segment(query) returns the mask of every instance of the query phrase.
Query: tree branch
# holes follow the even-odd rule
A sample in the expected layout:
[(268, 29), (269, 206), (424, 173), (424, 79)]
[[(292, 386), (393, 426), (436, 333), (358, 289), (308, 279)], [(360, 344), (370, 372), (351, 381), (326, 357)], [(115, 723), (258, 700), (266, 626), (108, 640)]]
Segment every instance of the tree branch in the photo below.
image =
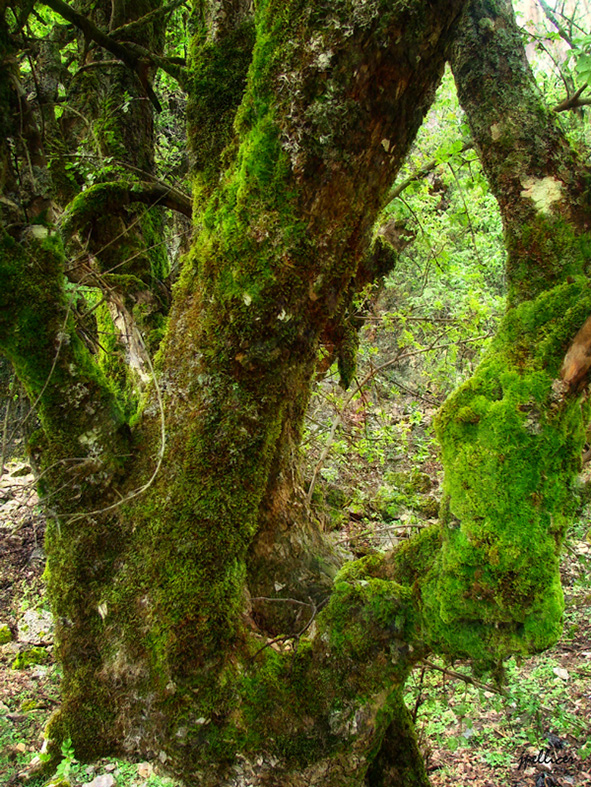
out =
[(42, 2), (83, 32), (86, 38), (92, 40), (112, 54), (137, 74), (141, 84), (157, 112), (163, 111), (160, 103), (148, 79), (146, 72), (146, 66), (152, 64), (164, 70), (176, 79), (182, 84), (181, 74), (182, 67), (171, 63), (167, 58), (163, 58), (136, 44), (129, 44), (124, 45), (102, 31), (89, 19), (76, 11), (72, 7), (62, 0), (42, 0)]
[(124, 182), (109, 182), (101, 184), (96, 184), (80, 194), (68, 207), (62, 219), (62, 232), (67, 236), (71, 235), (76, 232), (96, 215), (98, 211), (113, 213), (127, 206), (133, 202), (140, 202), (149, 206), (161, 206), (171, 208), (191, 218), (191, 199), (183, 193), (161, 183), (142, 183), (128, 184)]
[(551, 23), (556, 29), (560, 36), (569, 46), (571, 48), (573, 48), (573, 43), (571, 38), (564, 28), (562, 26), (556, 17), (554, 12), (545, 0), (538, 0), (539, 4), (544, 12), (545, 15)]
[[(403, 191), (413, 183), (424, 178), (438, 166), (443, 163), (440, 159), (434, 158), (425, 165), (399, 184), (394, 186), (388, 195), (387, 203), (391, 202), (402, 194)], [(473, 142), (465, 142), (459, 152), (461, 153), (473, 148)]]
[(576, 91), (573, 95), (568, 97), (562, 101), (553, 108), (554, 112), (559, 112), (582, 107), (582, 106), (591, 105), (591, 98), (581, 98), (582, 93), (587, 89), (588, 85), (584, 85)]
[(139, 18), (110, 31), (111, 38), (119, 39), (140, 28), (146, 24), (161, 16), (173, 11), (177, 8), (186, 4), (186, 0), (173, 0), (173, 1), (159, 8), (153, 10)]
[(129, 192), (130, 201), (138, 201), (150, 206), (163, 206), (181, 213), (190, 218), (192, 217), (192, 205), (191, 200), (186, 194), (159, 183), (152, 183), (150, 184), (141, 184), (141, 190), (138, 190), (137, 186)]

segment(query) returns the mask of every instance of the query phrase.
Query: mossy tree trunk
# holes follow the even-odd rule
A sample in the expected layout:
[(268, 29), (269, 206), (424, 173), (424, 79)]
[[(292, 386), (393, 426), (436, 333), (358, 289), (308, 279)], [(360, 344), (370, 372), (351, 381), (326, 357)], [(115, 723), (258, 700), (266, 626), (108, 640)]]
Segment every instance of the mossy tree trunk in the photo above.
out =
[[(588, 310), (583, 174), (536, 96), (507, 5), (499, 0), (472, 3), (460, 26), (461, 0), (340, 2), (264, 0), (251, 18), (250, 2), (196, 5), (190, 76), (189, 132), (194, 171), (194, 212), (199, 231), (177, 284), (155, 384), (141, 416), (126, 424), (102, 374), (69, 323), (63, 283), (64, 254), (53, 236), (38, 239), (22, 217), (2, 233), (3, 304), (0, 344), (38, 405), (43, 427), (34, 447), (54, 514), (47, 537), (50, 594), (57, 620), (58, 654), (64, 669), (63, 702), (47, 730), (53, 747), (69, 736), (83, 759), (111, 750), (160, 758), (192, 785), (356, 786), (428, 784), (401, 694), (408, 671), (431, 648), (491, 664), (509, 652), (537, 650), (554, 641), (562, 613), (556, 559), (582, 436), (583, 416), (576, 397), (556, 379), (565, 350)], [(430, 103), (456, 31), (460, 32), (453, 60), (460, 93), (506, 220), (511, 295), (504, 327), (478, 373), (446, 404), (439, 419), (446, 469), (446, 501), (441, 529), (430, 527), (391, 556), (372, 556), (344, 566), (328, 590), (335, 559), (322, 547), (320, 561), (304, 553), (320, 534), (285, 536), (300, 519), (286, 514), (297, 486), (286, 475), (297, 443), (321, 339), (339, 316), (368, 248), (374, 221)], [(278, 582), (287, 587), (274, 604), (306, 608), (306, 616), (285, 626), (310, 626), (293, 650), (269, 639), (283, 622), (254, 608), (251, 595)], [(7, 137), (16, 136), (17, 102), (10, 91), (2, 81)], [(10, 40), (3, 36), (2, 69), (12, 68)], [(1, 173), (6, 184), (14, 183), (7, 164)], [(508, 123), (521, 106), (529, 111)]]
[[(537, 651), (552, 645), (561, 631), (563, 603), (558, 564), (559, 551), (573, 503), (572, 484), (578, 473), (589, 409), (579, 384), (586, 371), (584, 365), (571, 375), (578, 385), (571, 385), (561, 372), (562, 362), (577, 333), (591, 312), (589, 173), (569, 147), (552, 112), (543, 104), (525, 55), (509, 0), (473, 0), (462, 18), (451, 60), (459, 95), (492, 190), (501, 208), (507, 251), (508, 308), (494, 343), (473, 377), (451, 396), (438, 415), (437, 430), (442, 445), (445, 474), (442, 520), (443, 546), (432, 580), (425, 588), (424, 600), (434, 613), (434, 638), (453, 653), (463, 652), (486, 661), (487, 655), (499, 658), (518, 647)], [(569, 357), (583, 359), (589, 349), (579, 337)]]
[[(129, 452), (129, 430), (108, 383), (76, 331), (70, 303), (64, 286), (65, 255), (58, 235), (50, 233), (52, 186), (42, 132), (19, 78), (15, 45), (3, 13), (0, 19), (0, 102), (1, 132), (0, 146), (2, 201), (0, 205), (0, 349), (11, 362), (32, 403), (43, 427), (32, 435), (29, 450), (40, 472), (39, 490), (46, 500), (54, 534), (56, 572), (68, 577), (69, 592), (53, 608), (72, 634), (62, 653), (65, 664), (76, 658), (80, 678), (85, 674), (92, 685), (94, 671), (99, 662), (101, 628), (96, 625), (96, 588), (104, 571), (107, 575), (118, 550), (118, 539), (107, 523), (76, 515), (108, 506), (119, 499), (115, 489), (125, 474), (124, 469)], [(85, 640), (84, 663), (68, 644), (78, 638)], [(91, 563), (85, 557), (89, 549), (95, 556)]]
[[(169, 273), (163, 234), (163, 217), (160, 208), (166, 204), (164, 189), (160, 199), (153, 197), (154, 207), (147, 207), (134, 197), (134, 191), (149, 185), (155, 177), (154, 154), (155, 145), (154, 108), (146, 92), (145, 83), (153, 79), (155, 68), (146, 62), (143, 72), (144, 84), (138, 74), (97, 46), (88, 51), (88, 39), (79, 33), (79, 48), (85, 66), (71, 82), (66, 110), (61, 120), (72, 149), (79, 149), (83, 141), (97, 164), (92, 185), (69, 202), (62, 224), (62, 234), (68, 241), (69, 262), (67, 270), (68, 279), (80, 285), (95, 287), (105, 301), (94, 310), (98, 337), (96, 348), (101, 366), (117, 390), (125, 407), (132, 412), (149, 377), (149, 356), (155, 352), (163, 332), (164, 316), (168, 310), (171, 295), (164, 283)], [(144, 0), (132, 3), (106, 1), (95, 3), (79, 2), (77, 8), (124, 46), (137, 45), (158, 56), (164, 48), (165, 22), (163, 16), (148, 16), (162, 6), (159, 0)]]
[[(193, 783), (224, 785), (234, 771), (254, 769), (252, 779), (279, 784), (361, 784), (389, 725), (407, 742), (409, 755), (399, 765), (408, 785), (427, 782), (399, 696), (404, 677), (422, 650), (402, 642), (416, 640), (415, 611), (410, 590), (371, 575), (371, 567), (359, 566), (351, 583), (344, 581), (322, 616), (323, 632), (291, 654), (267, 646), (266, 632), (254, 623), (246, 584), (250, 545), (260, 527), (262, 504), (276, 494), (273, 475), (287, 429), (297, 440), (324, 326), (335, 315), (369, 243), (372, 225), (439, 84), (453, 26), (462, 2), (427, 4), (420, 2), (311, 5), (302, 2), (258, 4), (256, 20), (241, 17), (215, 34), (197, 32), (194, 51), (190, 132), (195, 163), (195, 203), (201, 230), (177, 286), (161, 359), (158, 388), (134, 429), (129, 475), (119, 486), (123, 505), (96, 515), (103, 527), (116, 529), (118, 554), (87, 601), (103, 634), (100, 656), (86, 659), (88, 644), (70, 624), (77, 612), (68, 600), (79, 583), (69, 566), (92, 573), (99, 557), (92, 543), (83, 555), (72, 556), (67, 544), (85, 532), (82, 519), (54, 525), (48, 538), (51, 591), (59, 618), (60, 655), (64, 664), (64, 701), (49, 730), (55, 740), (70, 734), (81, 757), (111, 747), (136, 752), (164, 751), (170, 765)], [(220, 50), (238, 55), (230, 72), (219, 70)], [(223, 81), (246, 76), (245, 62), (250, 63), (244, 89)], [(311, 585), (323, 573), (308, 556)], [(323, 599), (311, 592), (310, 620)], [(212, 98), (229, 111), (210, 115)], [(92, 696), (87, 691), (89, 664), (94, 673)], [(164, 426), (167, 452), (158, 464)], [(142, 489), (156, 468), (150, 488)]]

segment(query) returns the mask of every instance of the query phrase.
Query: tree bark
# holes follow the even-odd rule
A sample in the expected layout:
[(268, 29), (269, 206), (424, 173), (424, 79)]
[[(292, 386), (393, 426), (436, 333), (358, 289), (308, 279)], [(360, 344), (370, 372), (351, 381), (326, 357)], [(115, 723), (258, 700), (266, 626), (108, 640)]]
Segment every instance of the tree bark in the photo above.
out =
[[(100, 340), (95, 344), (102, 369), (118, 390), (121, 402), (129, 412), (133, 411), (150, 375), (149, 358), (157, 349), (164, 330), (164, 319), (171, 299), (164, 283), (169, 273), (163, 234), (162, 208), (172, 204), (165, 187), (140, 182), (153, 176), (155, 139), (153, 107), (146, 95), (146, 85), (151, 83), (156, 69), (135, 55), (132, 63), (105, 60), (103, 50), (95, 49), (84, 56), (84, 67), (71, 82), (69, 100), (62, 122), (69, 132), (69, 143), (77, 148), (84, 139), (93, 145), (97, 164), (95, 183), (70, 201), (61, 224), (61, 234), (66, 240), (70, 258), (66, 274), (75, 283), (98, 288), (104, 300), (95, 313)], [(159, 2), (143, 0), (132, 5), (112, 1), (95, 3), (88, 9), (96, 23), (59, 0), (54, 5), (56, 11), (72, 21), (94, 40), (102, 41), (99, 25), (111, 28), (135, 22), (135, 27), (127, 28), (125, 43), (116, 47), (142, 46), (158, 55), (163, 51), (165, 34), (164, 21), (158, 16), (146, 16), (159, 8)], [(173, 202), (190, 215), (190, 200)], [(140, 201), (156, 208), (148, 210), (140, 206)], [(137, 20), (148, 17), (140, 26)], [(89, 44), (86, 37), (81, 49)]]
[[(257, 10), (255, 43), (244, 96), (232, 132), (218, 143), (221, 166), (197, 177), (200, 232), (177, 287), (161, 361), (160, 389), (165, 410), (166, 456), (150, 488), (137, 495), (154, 471), (161, 434), (161, 411), (155, 393), (133, 434), (133, 471), (119, 487), (123, 505), (100, 516), (105, 528), (117, 530), (119, 550), (114, 570), (96, 590), (95, 619), (104, 636), (100, 658), (88, 667), (78, 627), (72, 641), (70, 622), (57, 625), (64, 671), (64, 704), (49, 728), (55, 741), (70, 735), (81, 757), (118, 745), (135, 754), (164, 750), (170, 766), (194, 784), (231, 784), (235, 773), (250, 773), (251, 783), (360, 785), (388, 725), (411, 742), (412, 737), (399, 695), (407, 671), (422, 651), (413, 633), (414, 603), (409, 589), (372, 575), (372, 565), (357, 567), (351, 583), (343, 578), (330, 597), (312, 593), (308, 623), (323, 632), (300, 644), (295, 654), (268, 646), (266, 632), (253, 621), (246, 584), (249, 548), (261, 524), (261, 506), (278, 492), (272, 477), (287, 429), (297, 440), (324, 326), (333, 317), (367, 247), (372, 225), (437, 88), (461, 1), (442, 3), (405, 2), (386, 9), (378, 3), (320, 8), (302, 2), (261, 4)], [(221, 42), (198, 39), (193, 67), (198, 87), (189, 123), (200, 123), (207, 90), (224, 97), (226, 74), (203, 68)], [(60, 561), (61, 546), (54, 535), (49, 557), (55, 594), (67, 600), (79, 583)], [(414, 744), (404, 769), (406, 784), (427, 783)], [(194, 160), (200, 162), (200, 129), (190, 127)], [(95, 689), (91, 714), (84, 694), (90, 668)], [(83, 560), (93, 565), (98, 556), (91, 546)], [(310, 559), (311, 586), (321, 575)], [(231, 31), (248, 35), (249, 21)], [(62, 612), (61, 621), (70, 620), (75, 609)]]
[(511, 5), (507, 0), (472, 0), (462, 18), (451, 60), (459, 95), (492, 190), (501, 208), (507, 248), (508, 308), (497, 337), (475, 374), (450, 397), (437, 417), (437, 433), (442, 445), (445, 474), (442, 514), (443, 548), (422, 596), (431, 613), (433, 644), (490, 664), (511, 652), (542, 650), (555, 642), (561, 630), (563, 606), (558, 557), (573, 502), (570, 488), (578, 471), (589, 411), (586, 401), (560, 379), (561, 363), (576, 333), (591, 311), (588, 276), (590, 211), (587, 187), (589, 172), (576, 158), (541, 99), (525, 57)]

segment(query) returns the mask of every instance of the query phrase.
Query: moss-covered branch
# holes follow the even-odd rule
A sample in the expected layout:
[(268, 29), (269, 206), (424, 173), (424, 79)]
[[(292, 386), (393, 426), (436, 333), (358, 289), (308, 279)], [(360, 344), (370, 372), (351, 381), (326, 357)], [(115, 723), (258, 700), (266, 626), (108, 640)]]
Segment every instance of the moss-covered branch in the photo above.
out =
[(235, 138), (234, 124), (236, 113), (244, 94), (248, 69), (251, 63), (255, 33), (254, 20), (249, 7), (243, 8), (240, 3), (201, 3), (197, 29), (192, 48), (191, 88), (188, 99), (188, 139), (192, 161), (193, 191), (196, 204), (200, 210), (217, 184), (221, 172), (228, 162), (223, 160), (223, 153)]
[(190, 218), (192, 214), (191, 200), (188, 196), (174, 188), (161, 183), (116, 181), (115, 182), (95, 184), (76, 197), (68, 207), (61, 223), (62, 232), (67, 236), (80, 230), (98, 216), (104, 216), (109, 213), (115, 215), (135, 201), (150, 206), (166, 207), (177, 211)]
[(462, 21), (460, 36), (456, 40), (451, 61), (461, 104), (466, 112), (472, 135), (492, 190), (500, 206), (505, 232), (508, 253), (507, 270), (510, 303), (531, 298), (581, 271), (577, 237), (587, 230), (589, 205), (587, 197), (590, 174), (579, 160), (559, 128), (553, 111), (544, 104), (527, 61), (509, 0), (496, 0), (487, 6), (472, 2)]
[(494, 342), (475, 374), (448, 399), (438, 416), (436, 426), (442, 446), (445, 475), (441, 521), (442, 549), (421, 587), (430, 644), (454, 655), (468, 655), (488, 665), (512, 652), (531, 652), (551, 646), (561, 631), (563, 604), (558, 562), (560, 547), (572, 508), (571, 485), (578, 471), (589, 409), (559, 378), (563, 356), (591, 310), (589, 211), (586, 173), (558, 129), (552, 112), (543, 105), (531, 74), (508, 0), (472, 0), (462, 19), (451, 62), (460, 97), (490, 184), (502, 212), (508, 252), (509, 307)]
[[(187, 0), (172, 0), (172, 2), (167, 3), (148, 12), (133, 21), (122, 24), (111, 30), (109, 34), (111, 38), (119, 39), (127, 37), (131, 33), (135, 33), (154, 21), (171, 13), (178, 8), (187, 4)], [(174, 61), (179, 59), (170, 59)]]

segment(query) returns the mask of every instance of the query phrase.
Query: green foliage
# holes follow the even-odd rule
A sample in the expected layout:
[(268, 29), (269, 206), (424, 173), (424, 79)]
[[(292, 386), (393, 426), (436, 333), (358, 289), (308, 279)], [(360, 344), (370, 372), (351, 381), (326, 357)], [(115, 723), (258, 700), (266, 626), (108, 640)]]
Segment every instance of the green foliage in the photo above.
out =
[[(318, 474), (327, 482), (342, 489), (348, 502), (346, 510), (365, 515), (360, 527), (375, 531), (381, 521), (418, 524), (437, 515), (438, 501), (437, 481), (432, 475), (438, 449), (430, 423), (438, 403), (474, 371), (495, 330), (505, 303), (504, 248), (500, 215), (474, 151), (465, 148), (467, 128), (459, 108), (451, 74), (447, 71), (440, 91), (399, 179), (402, 184), (432, 161), (434, 167), (429, 174), (414, 181), (387, 208), (381, 224), (393, 219), (404, 223), (406, 233), (417, 237), (401, 254), (377, 303), (380, 320), (364, 310), (367, 301), (376, 300), (370, 288), (358, 298), (357, 307), (362, 315), (367, 314), (365, 327), (361, 331), (355, 378), (352, 397), (343, 395), (336, 386), (336, 367), (319, 387), (318, 398), (313, 400), (305, 440), (311, 463), (328, 448), (329, 452)], [(408, 489), (404, 476), (426, 472), (431, 474), (433, 490), (424, 493)], [(338, 416), (343, 423), (333, 436), (331, 427)], [(376, 538), (387, 549), (393, 539)]]
[[(60, 785), (62, 782), (69, 785), (69, 780), (72, 769), (77, 762), (71, 740), (68, 738), (63, 741), (61, 747), (61, 759), (52, 778), (49, 783), (51, 785)], [(42, 760), (44, 755), (40, 755)]]
[(32, 647), (20, 652), (12, 664), (12, 669), (24, 669), (30, 665), (43, 664), (49, 662), (49, 654), (45, 648), (39, 647)]
[(4, 645), (12, 640), (12, 632), (7, 624), (0, 624), (0, 645)]
[(581, 82), (591, 85), (591, 35), (587, 35), (579, 37), (574, 40), (574, 47), (572, 52), (575, 62), (575, 68)]

